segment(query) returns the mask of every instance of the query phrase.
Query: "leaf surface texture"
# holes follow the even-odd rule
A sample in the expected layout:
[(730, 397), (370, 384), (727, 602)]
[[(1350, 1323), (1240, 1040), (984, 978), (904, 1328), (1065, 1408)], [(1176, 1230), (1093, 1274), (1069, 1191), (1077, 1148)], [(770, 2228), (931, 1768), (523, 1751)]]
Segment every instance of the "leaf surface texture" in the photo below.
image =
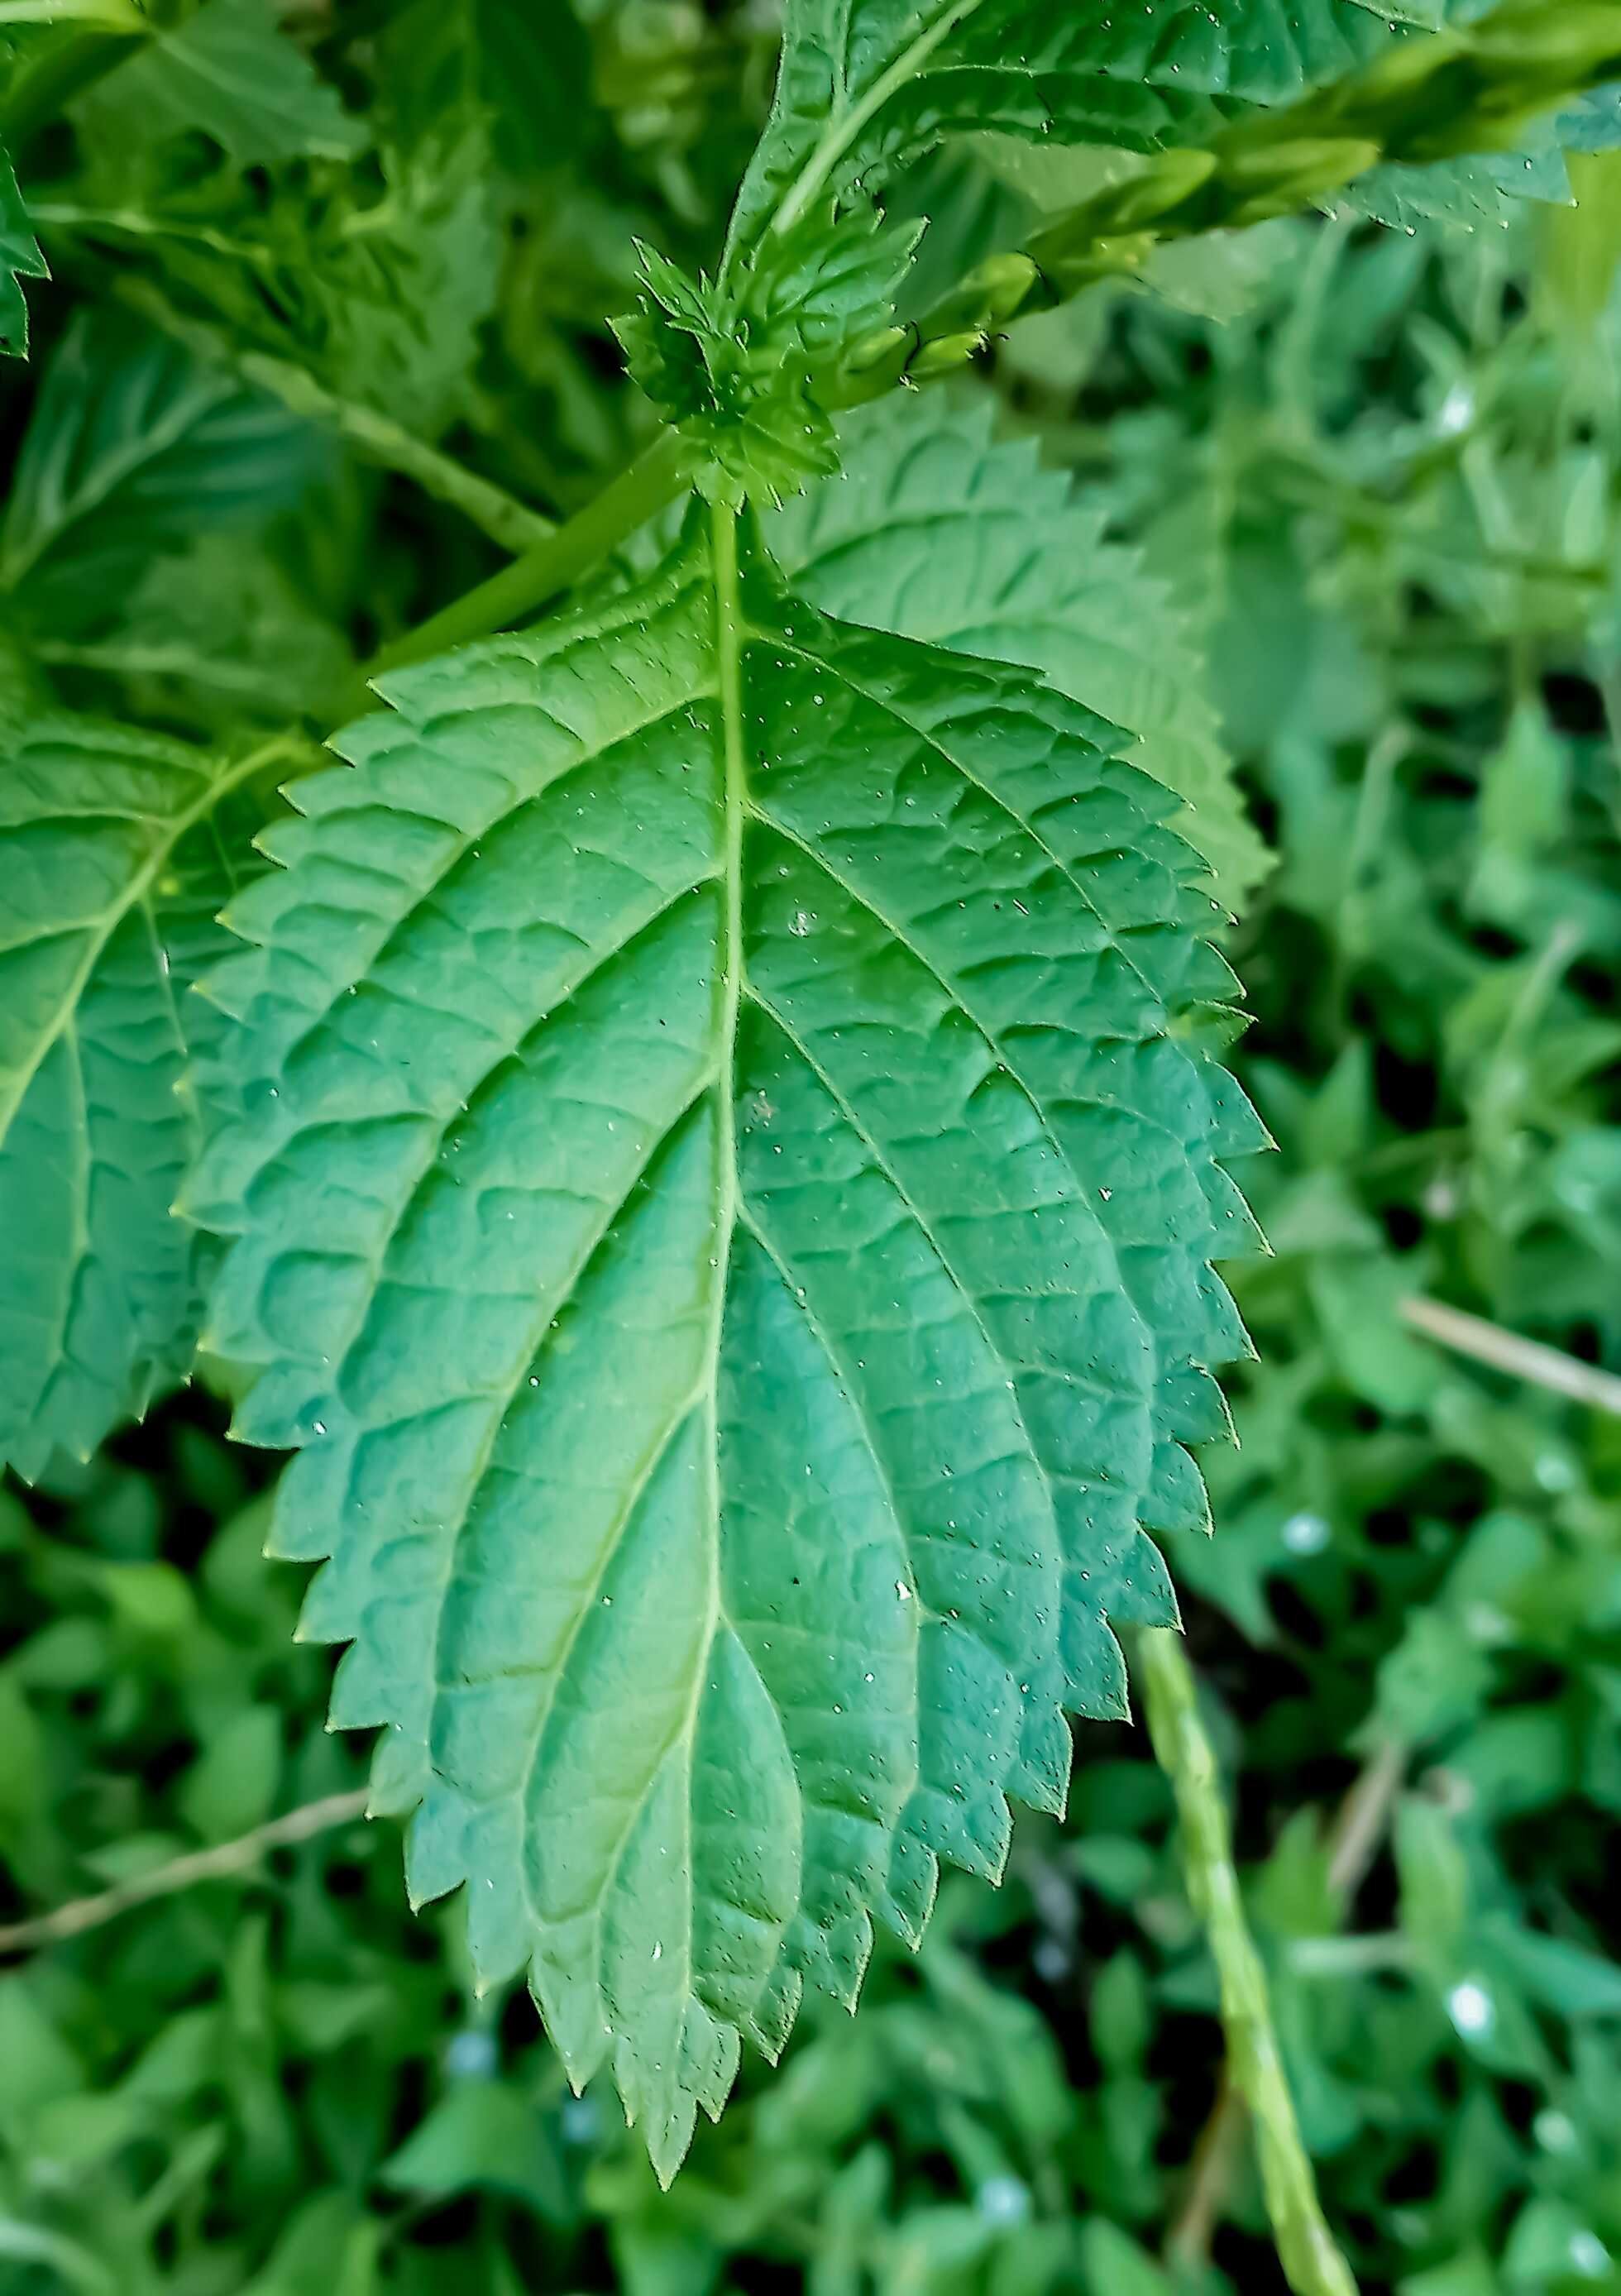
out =
[(28, 619), (59, 631), (83, 627), (117, 614), (155, 556), (180, 551), (209, 529), (264, 526), (330, 466), (330, 453), (317, 432), (219, 365), (201, 360), (163, 336), (130, 325), (115, 314), (91, 311), (76, 320), (47, 363), (12, 477), (0, 531), (0, 585)]
[(1172, 824), (1209, 861), (1221, 898), (1238, 906), (1265, 872), (1265, 849), (1246, 816), (1212, 708), (1201, 691), (1202, 668), (1175, 603), (1133, 550), (1104, 538), (1102, 515), (1077, 496), (1065, 475), (1043, 465), (1032, 442), (997, 440), (988, 398), (942, 390), (880, 401), (841, 426), (842, 472), (783, 504), (769, 527), (773, 553), (796, 588), (838, 618), (1038, 670), (1054, 687), (1139, 737), (1130, 757), (1184, 800)]
[(1174, 1603), (1146, 1527), (1203, 1522), (1203, 1488), (1182, 1445), (1225, 1424), (1209, 1367), (1244, 1344), (1210, 1260), (1252, 1233), (1218, 1158), (1261, 1139), (1237, 1088), (1198, 1050), (1197, 1011), (1231, 988), (1164, 791), (1113, 755), (1116, 729), (1023, 671), (832, 622), (734, 562), (732, 522), (718, 512), (656, 581), (591, 616), (477, 647), (389, 681), (391, 710), (340, 742), (350, 766), (308, 780), (231, 921), (250, 944), (211, 989), (234, 1019), (212, 1087), (232, 1112), (206, 1152), (190, 1209), (231, 1242), (210, 1343), (261, 1371), (238, 1416), (250, 1440), (299, 1448), (277, 1502), (278, 1551), (328, 1563), (311, 1586), (304, 1632), (350, 1644), (334, 1692), (338, 1724), (381, 1727), (375, 1800), (414, 1813), (407, 1863), (418, 1899), (467, 1883), (471, 1951), (487, 1977), (526, 1965), (574, 2079), (608, 2062), (665, 2176), (685, 2151), (697, 2106), (719, 2111), (747, 2037), (774, 2054), (807, 1981), (853, 2003), (877, 1920), (917, 1936), (943, 1859), (994, 1875), (1006, 1853), (1009, 1796), (1056, 1809), (1069, 1768), (1065, 1711), (1120, 1713), (1124, 1675), (1108, 1617), (1167, 1620)]
[(85, 110), (97, 130), (138, 146), (192, 130), (209, 135), (241, 167), (266, 166), (306, 156), (350, 159), (370, 142), (367, 127), (345, 111), (335, 92), (278, 24), (275, 10), (263, 0), (205, 0), (205, 4), (174, 27), (161, 31), (118, 68), (87, 101)]
[(189, 1368), (195, 1319), (194, 1236), (170, 1211), (200, 1130), (194, 1100), (180, 1087), (195, 1035), (187, 986), (217, 957), (225, 937), (213, 921), (233, 882), (216, 827), (218, 809), (257, 767), (253, 760), (228, 767), (167, 741), (64, 714), (12, 716), (0, 740), (0, 1461), (37, 1478), (55, 1449), (86, 1457), (119, 1420), (143, 1408), (155, 1386)]

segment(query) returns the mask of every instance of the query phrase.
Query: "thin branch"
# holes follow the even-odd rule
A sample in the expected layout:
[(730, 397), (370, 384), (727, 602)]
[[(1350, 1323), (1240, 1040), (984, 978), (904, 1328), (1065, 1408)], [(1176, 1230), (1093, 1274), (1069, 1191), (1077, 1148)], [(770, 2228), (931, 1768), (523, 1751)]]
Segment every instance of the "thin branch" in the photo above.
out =
[(1400, 43), (1366, 66), (1282, 108), (1242, 114), (1200, 147), (1161, 149), (1134, 173), (1046, 223), (1024, 249), (990, 256), (909, 330), (891, 329), (859, 346), (817, 394), (826, 406), (850, 406), (880, 395), (898, 380), (922, 381), (964, 365), (1016, 316), (1052, 307), (1101, 280), (1139, 280), (1160, 246), (1331, 204), (1360, 177), (1384, 162), (1422, 163), (1475, 152), (1498, 153), (1520, 132), (1621, 71), (1621, 0), (1591, 0), (1581, 9), (1559, 12), (1542, 0), (1505, 0), (1475, 22)]
[(246, 381), (278, 398), (291, 412), (331, 430), (361, 455), (414, 481), (427, 494), (459, 510), (502, 548), (514, 554), (538, 545), (557, 530), (557, 521), (372, 407), (330, 393), (303, 368), (291, 362), (250, 351), (236, 355), (233, 363)]
[(1526, 1339), (1486, 1320), (1420, 1295), (1400, 1302), (1400, 1314), (1405, 1322), (1439, 1344), (1503, 1373), (1613, 1415), (1621, 1416), (1621, 1377), (1547, 1345)]
[[(114, 280), (111, 291), (120, 300), (204, 360), (226, 365), (251, 386), (280, 400), (294, 414), (332, 432), (365, 459), (397, 472), (431, 496), (458, 510), (502, 548), (515, 554), (534, 548), (557, 531), (555, 521), (375, 409), (332, 393), (297, 362), (234, 346), (226, 332), (183, 315), (148, 281), (128, 277)], [(30, 208), (30, 215), (48, 234), (53, 225), (72, 233), (73, 210), (46, 204)]]
[[(1164, 2243), (1167, 2258), (1190, 2267), (1205, 2263), (1240, 2158), (1239, 2142), (1248, 2118), (1244, 2099), (1224, 2067), (1219, 2092), (1193, 2149), (1182, 2202)], [(1380, 1739), (1347, 1792), (1329, 1830), (1327, 1878), (1331, 1892), (1342, 1905), (1349, 1905), (1370, 1869), (1388, 1824), (1392, 1807), (1406, 1773), (1407, 1750), (1399, 1739)]]
[(1226, 2199), (1238, 2169), (1248, 2113), (1244, 2100), (1232, 2080), (1229, 2067), (1224, 2066), (1216, 2100), (1196, 2140), (1182, 2202), (1164, 2242), (1165, 2260), (1194, 2271), (1207, 2265), (1215, 2232), (1224, 2213)]
[(100, 29), (142, 37), (149, 29), (145, 20), (130, 0), (0, 0), (0, 26), (29, 22), (38, 24), (77, 22), (92, 25)]
[(250, 1870), (268, 1850), (298, 1842), (366, 1815), (367, 1793), (364, 1789), (328, 1796), (300, 1807), (230, 1841), (184, 1856), (99, 1893), (67, 1903), (45, 1915), (0, 1928), (0, 1954), (24, 1954), (102, 1925), (138, 1905), (184, 1890), (198, 1882)]
[(1352, 1900), (1368, 1873), (1388, 1824), (1391, 1808), (1405, 1775), (1409, 1751), (1401, 1740), (1390, 1736), (1380, 1741), (1347, 1792), (1330, 1830), (1327, 1878), (1331, 1892), (1345, 1904)]
[(1277, 2251), (1294, 2296), (1356, 2296), (1355, 2283), (1322, 2213), (1311, 2161), (1306, 2152), (1274, 2028), (1265, 1972), (1248, 1924), (1232, 1857), (1228, 1816), (1212, 1749), (1199, 1712), (1196, 1684), (1178, 1632), (1147, 1628), (1134, 1640), (1150, 1741), (1175, 1795), (1188, 1895), (1205, 1925), (1217, 1969), (1230, 2081), (1253, 2120), (1263, 2190)]

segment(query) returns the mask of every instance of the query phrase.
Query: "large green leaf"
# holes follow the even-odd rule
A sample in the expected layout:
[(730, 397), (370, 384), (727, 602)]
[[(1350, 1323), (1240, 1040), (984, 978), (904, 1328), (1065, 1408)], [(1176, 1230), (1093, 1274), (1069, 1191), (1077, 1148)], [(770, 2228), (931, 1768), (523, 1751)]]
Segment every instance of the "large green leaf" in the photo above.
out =
[(826, 194), (842, 194), (858, 177), (872, 190), (881, 175), (954, 131), (998, 129), (1059, 142), (1093, 142), (1141, 149), (1195, 138), (1216, 120), (1216, 106), (1283, 104), (1364, 62), (1391, 39), (1392, 25), (1355, 0), (1160, 0), (1157, 6), (1062, 7), (1044, 0), (788, 0), (778, 84), (770, 120), (740, 193), (733, 238), (747, 246), (774, 218), (793, 221)]
[(270, 0), (209, 0), (182, 21), (141, 45), (86, 99), (85, 111), (96, 135), (128, 149), (187, 130), (209, 135), (242, 167), (262, 166), (309, 155), (346, 158), (364, 149), (371, 138), (365, 125), (345, 111), (338, 96), (280, 27)]
[(183, 1375), (190, 1362), (195, 1318), (194, 1235), (171, 1216), (171, 1203), (197, 1144), (197, 1107), (181, 1089), (193, 1003), (184, 992), (225, 940), (213, 918), (232, 884), (217, 811), (258, 768), (255, 759), (227, 767), (171, 742), (79, 718), (7, 710), (0, 758), (0, 1460), (32, 1479), (57, 1450), (85, 1457), (121, 1418), (141, 1411), (158, 1383)]
[(1063, 1711), (1122, 1712), (1124, 1670), (1107, 1619), (1168, 1620), (1174, 1598), (1145, 1528), (1204, 1522), (1203, 1487), (1182, 1444), (1225, 1426), (1210, 1368), (1244, 1344), (1210, 1260), (1253, 1234), (1216, 1156), (1257, 1145), (1260, 1128), (1201, 1044), (1232, 975), (1199, 935), (1209, 910), (1156, 783), (1109, 756), (1113, 729), (1023, 671), (831, 623), (735, 566), (732, 521), (719, 512), (655, 582), (589, 616), (479, 646), (388, 681), (390, 711), (342, 738), (349, 766), (299, 784), (299, 819), (266, 840), (279, 864), (228, 913), (250, 947), (212, 986), (230, 1016), (216, 1094), (232, 1103), (189, 1196), (194, 1216), (231, 1237), (209, 1344), (260, 1373), (237, 1417), (248, 1440), (299, 1450), (280, 1488), (273, 1545), (289, 1558), (332, 1558), (310, 1587), (303, 1632), (350, 1644), (333, 1696), (338, 1725), (381, 1727), (375, 1803), (408, 1810), (412, 1895), (467, 1884), (471, 1950), (487, 1979), (527, 1967), (574, 2079), (608, 2062), (664, 2176), (685, 2151), (697, 2104), (719, 2111), (747, 2036), (774, 2054), (806, 1980), (854, 2001), (877, 1920), (917, 1935), (943, 1858), (995, 1875), (1008, 1847), (1008, 1796), (1057, 1808), (1070, 1762)]
[(173, 341), (102, 311), (78, 316), (50, 360), (18, 455), (0, 528), (0, 586), (28, 618), (59, 633), (115, 616), (127, 594), (158, 554), (183, 549), (205, 529), (259, 523), (292, 506), (315, 476), (331, 467), (331, 450), (319, 433), (219, 365), (201, 362)]
[(49, 271), (35, 238), (10, 157), (4, 144), (0, 143), (0, 352), (26, 356), (29, 335), (28, 308), (20, 282), (24, 277), (45, 278)]
[(1102, 514), (1076, 496), (1065, 475), (1043, 466), (1034, 443), (996, 440), (989, 397), (937, 391), (880, 401), (846, 420), (840, 439), (843, 472), (782, 506), (768, 528), (774, 554), (798, 589), (838, 618), (1036, 669), (1056, 688), (1139, 737), (1131, 757), (1185, 801), (1172, 824), (1206, 856), (1223, 899), (1237, 906), (1265, 873), (1266, 850), (1246, 816), (1182, 615), (1134, 551), (1104, 539)]

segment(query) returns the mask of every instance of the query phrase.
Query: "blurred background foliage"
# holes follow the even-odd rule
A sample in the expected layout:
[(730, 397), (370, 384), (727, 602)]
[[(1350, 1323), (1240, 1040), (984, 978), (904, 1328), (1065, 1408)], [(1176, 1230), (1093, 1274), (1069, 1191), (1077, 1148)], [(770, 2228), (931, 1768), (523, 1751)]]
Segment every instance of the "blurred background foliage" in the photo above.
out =
[[(1208, 1457), (1217, 1536), (1173, 1553), (1308, 2145), (1366, 2296), (1551, 2296), (1621, 2287), (1621, 1970), (1611, 1961), (1621, 1775), (1621, 1419), (1437, 1348), (1403, 1307), (1436, 1298), (1589, 1362), (1621, 1367), (1621, 174), (1573, 160), (1576, 207), (1483, 193), (1470, 228), (1412, 211), (1273, 223), (1014, 330), (978, 385), (1179, 599), (1273, 865), (1229, 942), (1256, 1016), (1236, 1057), (1281, 1152), (1243, 1176), (1274, 1247), (1240, 1291), (1260, 1357), (1232, 1382), (1240, 1447)], [(0, 1978), (0, 2285), (9, 2296), (486, 2296), (805, 2291), (808, 2296), (1263, 2296), (1280, 2288), (1239, 2112), (1224, 2100), (1213, 1968), (1179, 1880), (1167, 1788), (1137, 1728), (1084, 1726), (1068, 1820), (1020, 1819), (1005, 1888), (951, 1883), (921, 1956), (882, 1948), (858, 2019), (808, 2010), (778, 2075), (756, 2069), (665, 2199), (608, 2096), (569, 2097), (525, 1996), (472, 1997), (452, 1905), (407, 1915), (393, 1828), (355, 1821), (16, 1962)], [(57, 285), (34, 294), (35, 360), (4, 378), (12, 486), (0, 549), (12, 667), (86, 704), (204, 735), (301, 709), (312, 727), (355, 657), (500, 562), (495, 547), (376, 450), (380, 422), (566, 514), (624, 463), (651, 417), (623, 382), (606, 322), (631, 299), (632, 234), (705, 260), (769, 88), (769, 9), (587, 0), (535, 17), (495, 0), (357, 0), (288, 15), (349, 107), (316, 107), (287, 151), (242, 154), (111, 74), (38, 143), (30, 179)], [(329, 1657), (293, 1644), (299, 1575), (261, 1560), (263, 1464), (223, 1442), (224, 1406), (205, 1390), (167, 1405), (92, 1464), (0, 1496), (0, 1918), (121, 1882), (362, 1779), (364, 1750), (323, 1731)], [(929, 194), (943, 263), (981, 243), (1009, 172), (994, 150), (940, 165)]]

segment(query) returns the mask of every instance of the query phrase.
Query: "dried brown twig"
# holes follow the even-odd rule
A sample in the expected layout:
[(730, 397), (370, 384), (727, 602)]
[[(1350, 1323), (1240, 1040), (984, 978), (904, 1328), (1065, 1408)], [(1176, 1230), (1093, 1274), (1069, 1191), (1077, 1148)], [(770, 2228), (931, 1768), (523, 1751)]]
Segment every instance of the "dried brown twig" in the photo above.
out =
[(1621, 1416), (1621, 1377), (1541, 1342), (1530, 1341), (1486, 1320), (1425, 1297), (1416, 1296), (1401, 1302), (1400, 1314), (1412, 1327), (1445, 1347), (1502, 1372), (1613, 1415)]
[(232, 1841), (176, 1858), (170, 1863), (102, 1891), (62, 1905), (48, 1913), (0, 1928), (0, 1954), (23, 1954), (85, 1932), (115, 1918), (133, 1906), (204, 1882), (250, 1869), (270, 1849), (295, 1843), (365, 1815), (367, 1798), (364, 1789), (331, 1795), (302, 1806)]

